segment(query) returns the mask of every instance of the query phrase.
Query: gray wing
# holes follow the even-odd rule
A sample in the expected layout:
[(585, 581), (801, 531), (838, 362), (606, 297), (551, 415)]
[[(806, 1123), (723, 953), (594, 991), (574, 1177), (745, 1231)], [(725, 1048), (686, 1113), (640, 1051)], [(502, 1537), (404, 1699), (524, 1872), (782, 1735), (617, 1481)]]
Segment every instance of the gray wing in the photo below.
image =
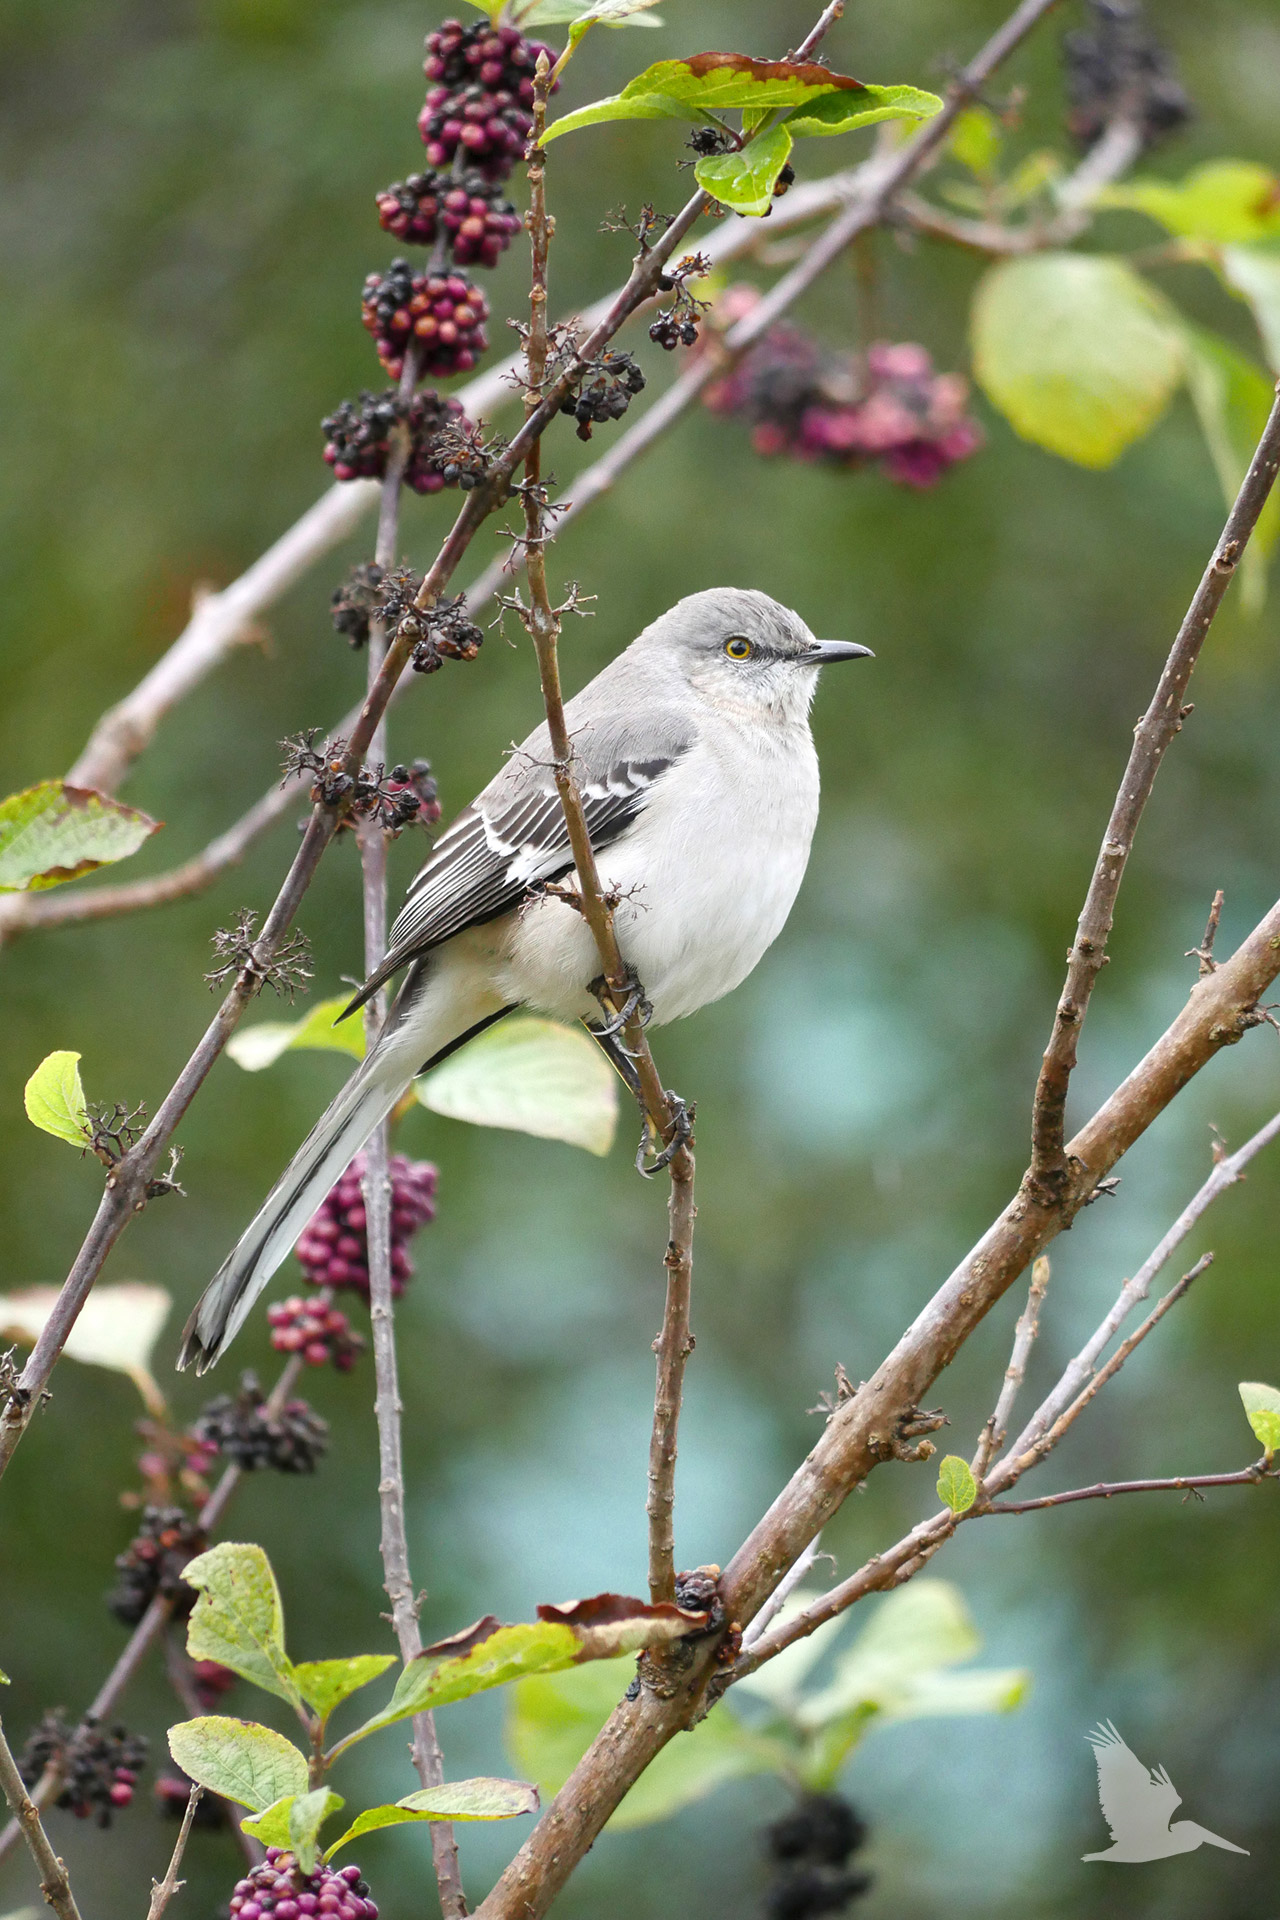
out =
[[(554, 783), (545, 729), (539, 729), (493, 782), (447, 828), (413, 882), (391, 933), (388, 955), (346, 1011), (354, 1011), (396, 971), (462, 931), (508, 913), (534, 887), (567, 873), (573, 864), (560, 798)], [(655, 783), (691, 746), (695, 729), (667, 710), (626, 723), (625, 715), (614, 714), (574, 730), (575, 761), (589, 836), (596, 851), (609, 847), (643, 811)], [(600, 692), (608, 669), (585, 693)], [(578, 717), (573, 701), (566, 711), (571, 726)]]

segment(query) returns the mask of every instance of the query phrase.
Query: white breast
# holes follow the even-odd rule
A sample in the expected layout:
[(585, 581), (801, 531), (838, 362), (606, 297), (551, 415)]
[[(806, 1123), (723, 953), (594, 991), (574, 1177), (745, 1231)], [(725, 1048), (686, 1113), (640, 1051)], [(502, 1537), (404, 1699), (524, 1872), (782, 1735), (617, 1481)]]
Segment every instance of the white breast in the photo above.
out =
[[(602, 881), (621, 896), (615, 918), (621, 950), (640, 975), (659, 1024), (683, 1017), (734, 989), (751, 971), (784, 926), (805, 871), (818, 810), (818, 762), (807, 724), (763, 729), (724, 723), (714, 729), (714, 750), (702, 739), (655, 785), (650, 802), (633, 827), (599, 857)], [(544, 899), (512, 918), (499, 967), (501, 993), (565, 1019), (599, 1011), (585, 987), (600, 971), (594, 944), (581, 916), (555, 899)]]

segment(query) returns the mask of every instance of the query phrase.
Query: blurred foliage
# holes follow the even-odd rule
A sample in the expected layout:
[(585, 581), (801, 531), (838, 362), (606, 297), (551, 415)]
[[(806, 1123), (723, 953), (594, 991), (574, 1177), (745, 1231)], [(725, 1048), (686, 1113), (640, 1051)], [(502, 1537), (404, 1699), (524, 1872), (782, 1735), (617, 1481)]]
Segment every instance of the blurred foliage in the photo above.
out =
[[(1064, 464), (986, 414), (988, 447), (924, 495), (860, 474), (755, 458), (732, 422), (691, 417), (561, 540), (552, 571), (600, 597), (564, 645), (572, 687), (681, 593), (724, 581), (763, 588), (878, 659), (823, 688), (815, 711), (825, 802), (809, 878), (782, 940), (736, 996), (659, 1038), (664, 1076), (699, 1104), (697, 1291), (677, 1511), (680, 1562), (725, 1561), (819, 1430), (813, 1408), (837, 1361), (864, 1377), (1015, 1186), (1025, 1160), (1030, 1091), (1079, 902), (1135, 720), (1222, 520), (1221, 494), (1189, 399), (1178, 393), (1155, 429), (1101, 473)], [(104, 706), (127, 690), (175, 634), (200, 583), (229, 581), (321, 491), (320, 416), (377, 375), (358, 316), (361, 279), (395, 250), (376, 229), (373, 192), (418, 164), (419, 47), (434, 12), (378, 0), (13, 0), (0, 21), (0, 327), (3, 793), (61, 774)], [(996, 1663), (1033, 1671), (1029, 1704), (1010, 1718), (905, 1725), (842, 1776), (870, 1825), (871, 1916), (1256, 1915), (1276, 1884), (1278, 1536), (1265, 1490), (1048, 1513), (962, 1533), (945, 1558)], [(519, 1620), (549, 1594), (644, 1587), (643, 1498), (665, 1203), (631, 1173), (629, 1138), (606, 1161), (414, 1110), (400, 1144), (441, 1163), (440, 1209), (401, 1312), (411, 1539), (428, 1639), (489, 1610)], [(245, 903), (264, 906), (296, 841), (286, 823), (212, 894), (148, 916), (28, 937), (4, 953), (4, 1291), (60, 1280), (88, 1223), (103, 1173), (27, 1125), (22, 1086), (55, 1048), (81, 1051), (104, 1098), (156, 1105), (208, 1016), (208, 938)], [(1226, 888), (1222, 951), (1274, 900), (1280, 811), (1273, 602), (1253, 621), (1228, 600), (1143, 827), (1072, 1097), (1079, 1117), (1123, 1075), (1183, 1000), (1212, 891)], [(136, 1483), (133, 1387), (108, 1371), (67, 1365), (4, 1485), (0, 1511), (6, 1722), (18, 1732), (53, 1704), (81, 1711), (123, 1644), (101, 1597), (137, 1521), (118, 1502)], [(1280, 1376), (1273, 1289), (1278, 1166), (1264, 1158), (1195, 1236), (1218, 1263), (1065, 1444), (1051, 1483), (1244, 1464), (1237, 1380)], [(167, 824), (130, 863), (139, 876), (192, 854), (277, 776), (279, 738), (342, 712), (362, 669), (328, 627), (327, 597), (364, 540), (297, 587), (251, 644), (164, 725), (123, 796)], [(345, 1071), (343, 1059), (297, 1052), (260, 1077), (222, 1063), (181, 1129), (187, 1198), (157, 1201), (122, 1243), (107, 1277), (164, 1285), (185, 1310)], [(253, 1475), (238, 1495), (233, 1532), (270, 1548), (303, 1646), (384, 1645), (368, 1363), (308, 1388), (336, 1436), (313, 1484)], [(1213, 1066), (1123, 1165), (1123, 1184), (1060, 1244), (1029, 1394), (1073, 1351), (1208, 1167), (1211, 1121), (1236, 1143), (1276, 1104), (1275, 1037), (1265, 1030)], [(713, 1920), (749, 1917), (765, 1883), (756, 1834), (785, 1798), (768, 1779), (742, 1781), (651, 1835), (610, 1835), (595, 1848), (556, 1912), (655, 1920), (680, 1904)], [(1222, 157), (1273, 167), (1280, 24), (1271, 0), (1214, 10), (1170, 0), (1157, 11), (1199, 116), (1139, 171), (1174, 188)], [(977, 256), (877, 233), (813, 291), (802, 320), (838, 347), (869, 337), (922, 340), (940, 367), (964, 368)], [(676, 203), (670, 129), (637, 124), (551, 150), (557, 308), (571, 311), (622, 276), (628, 243), (597, 231), (608, 209)], [(431, 755), (449, 811), (461, 806), (538, 713), (532, 660), (493, 641), (476, 667), (419, 684), (393, 718), (393, 752)], [(1252, 1849), (1108, 1876), (1078, 1864), (1099, 1830), (1088, 1728), (1102, 1717), (1170, 1770), (1193, 1817)], [(1219, 273), (1165, 242), (1150, 199), (1105, 213), (1088, 247), (1134, 255), (1154, 292), (1254, 364), (1262, 358), (1246, 294), (1275, 333), (1276, 277), (1267, 237), (1227, 240)], [(660, 33), (588, 35), (564, 106), (616, 92), (640, 63), (701, 44), (774, 53), (810, 24), (799, 0), (670, 0)], [(937, 88), (1005, 14), (1000, 0), (908, 0), (893, 9), (851, 6), (829, 49), (837, 67)], [(52, 1819), (95, 1920), (137, 1914), (172, 1840), (139, 1795), (108, 1833)], [(1056, 45), (1068, 7), (998, 77), (1006, 181), (1047, 151), (1069, 164)], [(304, 904), (322, 999), (359, 971), (358, 871), (352, 847), (337, 846)], [(932, 1505), (930, 1470), (892, 1464), (834, 1522), (826, 1542), (846, 1572)], [(966, 1454), (1007, 1358), (1012, 1297), (969, 1345), (937, 1390)], [(479, 1699), (440, 1714), (450, 1778), (502, 1771), (498, 1702)], [(389, 1917), (421, 1909), (426, 1839), (404, 1830), (380, 1840), (374, 1893)], [(220, 1911), (238, 1866), (227, 1835), (197, 1833), (186, 1860), (188, 1913)], [(123, 1712), (160, 1755), (175, 1707), (158, 1663), (133, 1684)], [(361, 1805), (402, 1796), (412, 1776), (390, 1740), (352, 1762)], [(480, 1893), (508, 1855), (502, 1829), (464, 1834), (467, 1884)], [(450, 509), (437, 499), (408, 505), (407, 558), (422, 565)], [(497, 319), (523, 312), (519, 247), (490, 280)], [(29, 1865), (19, 1856), (0, 1873), (0, 1912), (30, 1902)], [(567, 491), (580, 454), (566, 425), (549, 457)], [(269, 1370), (262, 1315), (242, 1337), (242, 1363)], [(184, 1376), (171, 1399), (189, 1421), (203, 1390)], [(1018, 129), (1004, 128), (1012, 88), (1027, 89)]]

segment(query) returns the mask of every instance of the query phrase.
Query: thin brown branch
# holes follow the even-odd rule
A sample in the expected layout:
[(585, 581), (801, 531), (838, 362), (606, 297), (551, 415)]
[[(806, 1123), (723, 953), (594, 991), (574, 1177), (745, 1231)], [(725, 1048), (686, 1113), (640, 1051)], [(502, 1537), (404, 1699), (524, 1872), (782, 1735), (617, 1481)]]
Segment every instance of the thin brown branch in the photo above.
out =
[(1051, 1276), (1050, 1262), (1047, 1256), (1042, 1256), (1033, 1263), (1032, 1276), (1026, 1304), (1017, 1322), (1011, 1356), (995, 1409), (985, 1425), (971, 1468), (974, 1479), (981, 1482), (994, 1458), (999, 1455), (1005, 1445), (1009, 1420), (1024, 1379), (1031, 1351), (1038, 1334), (1041, 1305)]
[(1109, 1499), (1118, 1495), (1167, 1491), (1195, 1493), (1202, 1489), (1260, 1484), (1264, 1479), (1277, 1479), (1277, 1468), (1265, 1457), (1249, 1467), (1235, 1472), (1172, 1477), (1097, 1484), (1017, 1502), (1006, 1501), (992, 1502), (981, 1516), (1024, 1513), (1094, 1499)]
[(153, 1881), (153, 1889), (146, 1920), (159, 1920), (176, 1893), (186, 1883), (176, 1878), (190, 1833), (195, 1814), (204, 1790), (200, 1785), (193, 1783), (190, 1790), (180, 1829), (164, 1879), (159, 1882)]
[(1050, 1198), (1067, 1190), (1073, 1178), (1064, 1139), (1067, 1092), (1094, 983), (1105, 961), (1117, 895), (1137, 829), (1164, 754), (1191, 709), (1183, 705), (1191, 675), (1212, 622), (1272, 488), (1280, 460), (1280, 403), (1277, 399), (1224, 528), (1176, 638), (1148, 710), (1136, 728), (1133, 747), (1100, 850), (1069, 956), (1067, 976), (1034, 1097), (1031, 1189)]
[(47, 1903), (62, 1920), (81, 1920), (64, 1864), (54, 1851), (41, 1821), (39, 1812), (27, 1790), (0, 1723), (0, 1787), (30, 1851), (40, 1877), (41, 1890)]

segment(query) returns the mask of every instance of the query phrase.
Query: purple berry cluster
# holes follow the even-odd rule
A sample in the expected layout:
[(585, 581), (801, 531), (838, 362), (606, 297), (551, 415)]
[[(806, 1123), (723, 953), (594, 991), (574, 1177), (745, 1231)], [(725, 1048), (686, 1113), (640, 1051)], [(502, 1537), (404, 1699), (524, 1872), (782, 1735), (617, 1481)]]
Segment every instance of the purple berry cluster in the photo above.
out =
[(533, 80), (539, 54), (544, 51), (554, 60), (553, 51), (527, 39), (513, 26), (495, 28), (484, 21), (466, 25), (452, 18), (427, 37), (424, 73), (431, 86), (417, 123), (432, 168), (446, 167), (460, 153), (491, 181), (505, 180), (523, 153), (532, 124)]
[(273, 1846), (267, 1850), (266, 1860), (236, 1884), (229, 1905), (231, 1920), (300, 1920), (313, 1915), (319, 1920), (377, 1920), (378, 1909), (357, 1866), (349, 1865), (336, 1870), (322, 1864), (311, 1874), (302, 1873), (291, 1854)]
[(385, 274), (372, 273), (366, 278), (362, 299), (362, 322), (373, 335), (380, 360), (392, 378), (399, 380), (410, 341), (418, 342), (419, 370), (423, 375), (443, 377), (470, 370), (488, 343), (484, 328), (490, 309), (485, 295), (463, 274), (415, 271), (408, 259), (396, 258)]
[(58, 1768), (62, 1782), (55, 1804), (82, 1819), (95, 1815), (98, 1826), (108, 1828), (114, 1813), (131, 1804), (138, 1777), (147, 1760), (148, 1742), (118, 1725), (105, 1734), (90, 1715), (77, 1726), (66, 1721), (59, 1712), (48, 1712), (27, 1740), (17, 1761), (24, 1784), (34, 1786), (51, 1762)]
[(456, 179), (452, 174), (434, 169), (410, 176), (377, 194), (377, 202), (381, 227), (402, 240), (431, 247), (443, 233), (454, 264), (462, 266), (474, 264), (492, 268), (524, 223), (512, 204), (503, 197), (500, 183), (489, 182), (479, 171), (469, 170)]
[[(729, 372), (709, 385), (703, 399), (713, 411), (742, 415), (750, 422), (756, 451), (853, 468), (876, 463), (894, 482), (920, 490), (933, 486), (948, 468), (974, 453), (982, 443), (981, 428), (967, 412), (968, 385), (961, 375), (936, 373), (926, 348), (916, 343), (875, 343), (864, 356), (830, 352), (797, 328), (778, 327), (771, 330)], [(751, 308), (758, 296), (753, 288), (732, 289), (720, 305), (720, 318), (733, 320)]]
[[(308, 1281), (317, 1287), (354, 1289), (368, 1300), (370, 1288), (366, 1215), (361, 1183), (364, 1171), (364, 1155), (355, 1159), (326, 1198), (296, 1244), (296, 1255)], [(434, 1218), (437, 1170), (430, 1162), (413, 1162), (397, 1154), (390, 1159), (391, 1199), (391, 1267), (393, 1291), (398, 1297), (414, 1269), (407, 1243), (413, 1234)]]
[(318, 1301), (294, 1296), (270, 1307), (267, 1314), (273, 1348), (280, 1352), (299, 1355), (308, 1366), (320, 1366), (330, 1363), (340, 1372), (349, 1372), (366, 1344), (362, 1336), (353, 1330), (345, 1314)]
[(404, 483), (419, 494), (432, 494), (459, 482), (456, 465), (450, 473), (450, 460), (441, 439), (446, 429), (471, 427), (459, 402), (426, 388), (417, 392), (405, 403), (393, 388), (377, 395), (364, 390), (357, 401), (345, 401), (321, 422), (326, 438), (324, 458), (340, 481), (361, 478), (381, 479), (386, 471), (394, 429), (403, 420), (409, 429), (409, 453), (403, 476)]
[(182, 1579), (182, 1570), (190, 1559), (203, 1550), (207, 1540), (199, 1524), (180, 1507), (144, 1507), (139, 1532), (115, 1561), (118, 1581), (107, 1597), (108, 1608), (123, 1625), (136, 1626), (158, 1594), (173, 1601), (178, 1614), (187, 1612), (195, 1604), (196, 1594)]

